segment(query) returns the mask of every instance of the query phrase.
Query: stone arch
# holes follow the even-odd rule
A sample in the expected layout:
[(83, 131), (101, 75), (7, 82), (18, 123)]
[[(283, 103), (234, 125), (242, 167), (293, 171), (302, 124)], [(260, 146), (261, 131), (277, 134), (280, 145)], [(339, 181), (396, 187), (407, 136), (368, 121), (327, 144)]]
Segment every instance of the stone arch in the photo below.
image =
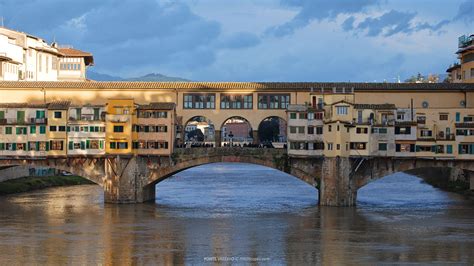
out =
[[(188, 126), (191, 122), (196, 121), (198, 125), (196, 129), (200, 129), (200, 130), (203, 134), (203, 142), (214, 142), (216, 141), (215, 132), (215, 123), (205, 115), (195, 115), (186, 120), (187, 121), (183, 124), (184, 130), (184, 140), (185, 142), (189, 141), (187, 138), (189, 130), (188, 131)], [(212, 126), (208, 128), (212, 128), (212, 132), (211, 133), (210, 131), (208, 136), (206, 136), (206, 132), (203, 132), (200, 128), (198, 123), (201, 123), (199, 122), (204, 122), (208, 124), (208, 126), (212, 125)], [(209, 137), (212, 136), (214, 137)]]
[[(247, 130), (247, 138), (249, 139), (246, 141), (252, 143), (253, 139), (253, 130), (255, 130), (252, 126), (251, 122), (247, 119), (245, 117), (241, 116), (234, 115), (229, 117), (223, 121), (222, 122), (219, 129), (219, 132), (221, 132), (221, 142), (226, 142), (226, 136), (223, 134), (227, 133), (223, 131), (224, 127), (229, 120), (235, 119), (244, 121), (247, 125), (249, 127), (245, 130)], [(236, 133), (237, 132), (233, 132), (235, 136)], [(241, 132), (243, 133), (239, 135), (243, 135), (245, 133)]]
[(58, 160), (53, 159), (37, 160), (32, 161), (28, 160), (0, 160), (0, 165), (3, 166), (29, 167), (32, 168), (38, 167), (47, 168), (52, 168), (61, 171), (65, 171), (88, 180), (104, 188), (106, 176), (104, 170), (104, 161), (98, 163), (93, 161), (89, 159), (79, 159), (78, 157), (77, 161), (57, 159)]
[[(154, 199), (155, 185), (180, 172), (193, 167), (214, 163), (224, 162), (247, 163), (264, 166), (287, 173), (294, 177), (299, 179), (311, 186), (317, 188), (318, 186), (318, 181), (316, 177), (306, 169), (301, 169), (296, 166), (288, 166), (288, 159), (281, 150), (274, 149), (228, 148), (212, 149), (217, 153), (200, 156), (199, 151), (195, 152), (193, 157), (182, 160), (178, 160), (172, 165), (158, 167), (150, 172), (146, 182), (143, 187), (144, 193), (149, 201)], [(206, 149), (184, 149), (186, 153), (190, 150), (204, 150)]]
[[(278, 135), (279, 141), (277, 142), (286, 142), (287, 134), (287, 120), (281, 117), (276, 115), (271, 115), (273, 116), (268, 116), (262, 119), (258, 125), (258, 136), (259, 142), (261, 142), (267, 138), (261, 138), (268, 133), (264, 132), (265, 129), (262, 127), (264, 122), (269, 121), (271, 119), (278, 119), (278, 128), (279, 132)], [(279, 124), (284, 121), (284, 125)]]
[[(366, 165), (362, 165), (357, 173), (354, 174), (354, 178), (356, 182), (356, 188), (359, 189), (372, 182), (379, 180), (386, 176), (397, 173), (405, 173), (412, 174), (422, 179), (429, 184), (436, 186), (440, 182), (444, 183), (450, 181), (458, 180), (458, 178), (463, 178), (467, 183), (470, 174), (474, 169), (474, 164), (464, 161), (443, 160), (427, 159), (405, 159), (383, 158), (374, 158), (372, 159), (368, 159)], [(433, 175), (429, 175), (430, 172), (437, 175), (436, 177)]]

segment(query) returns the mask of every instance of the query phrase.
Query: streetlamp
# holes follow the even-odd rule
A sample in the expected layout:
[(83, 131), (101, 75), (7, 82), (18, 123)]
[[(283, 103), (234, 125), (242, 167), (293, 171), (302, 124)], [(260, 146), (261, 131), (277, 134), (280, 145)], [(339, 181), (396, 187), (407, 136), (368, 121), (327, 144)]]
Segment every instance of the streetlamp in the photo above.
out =
[(232, 148), (233, 144), (233, 138), (234, 136), (231, 130), (229, 134), (228, 135), (228, 136), (230, 139), (230, 145)]

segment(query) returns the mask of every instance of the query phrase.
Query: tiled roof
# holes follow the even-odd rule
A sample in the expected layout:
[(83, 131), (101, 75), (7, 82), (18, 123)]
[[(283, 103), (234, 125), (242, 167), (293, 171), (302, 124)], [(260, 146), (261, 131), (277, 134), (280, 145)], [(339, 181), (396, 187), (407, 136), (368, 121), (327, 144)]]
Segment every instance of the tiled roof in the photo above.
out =
[(23, 81), (0, 81), (0, 88), (16, 88), (77, 89), (109, 89), (113, 90), (126, 89), (189, 89), (208, 90), (231, 89), (240, 89), (253, 90), (257, 89), (282, 90), (311, 91), (311, 88), (353, 88), (357, 91), (392, 90), (414, 91), (421, 90), (445, 90), (449, 91), (462, 90), (474, 90), (474, 83), (334, 83), (312, 82), (126, 82), (122, 81), (112, 82), (85, 81), (81, 82), (61, 81), (39, 81), (35, 82)]
[(70, 101), (55, 101), (48, 104), (48, 109), (51, 110), (67, 110), (69, 107), (71, 103)]
[(386, 103), (388, 104), (354, 104), (354, 108), (357, 109), (366, 109), (383, 110), (396, 109), (396, 108), (395, 104), (390, 104)]
[(152, 102), (152, 103), (144, 105), (139, 105), (138, 109), (147, 110), (173, 110), (175, 106), (175, 103), (169, 102)]
[(0, 103), (0, 108), (47, 108), (47, 104), (40, 104), (22, 103)]
[(92, 54), (90, 53), (75, 49), (71, 48), (58, 48), (58, 51), (64, 55), (70, 57), (77, 57), (92, 56)]

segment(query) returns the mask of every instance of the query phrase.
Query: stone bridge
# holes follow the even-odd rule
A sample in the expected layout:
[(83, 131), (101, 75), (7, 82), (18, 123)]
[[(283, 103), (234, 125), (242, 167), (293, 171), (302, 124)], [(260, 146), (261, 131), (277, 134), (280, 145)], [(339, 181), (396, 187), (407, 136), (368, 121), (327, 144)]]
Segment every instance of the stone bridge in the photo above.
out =
[(49, 167), (70, 172), (83, 177), (96, 183), (103, 187), (105, 201), (111, 203), (137, 203), (155, 200), (155, 185), (173, 175), (186, 169), (205, 164), (221, 162), (235, 162), (257, 164), (285, 172), (319, 189), (319, 204), (327, 206), (354, 206), (356, 202), (357, 190), (372, 181), (390, 174), (414, 169), (438, 167), (454, 169), (458, 171), (474, 171), (474, 162), (464, 161), (405, 158), (388, 158), (384, 157), (362, 158), (326, 158), (322, 157), (314, 158), (289, 158), (283, 149), (247, 148), (220, 147), (222, 148), (200, 148), (178, 149), (170, 156), (129, 156), (71, 157), (53, 158), (49, 157), (39, 158), (0, 158), (0, 166), (14, 166)]

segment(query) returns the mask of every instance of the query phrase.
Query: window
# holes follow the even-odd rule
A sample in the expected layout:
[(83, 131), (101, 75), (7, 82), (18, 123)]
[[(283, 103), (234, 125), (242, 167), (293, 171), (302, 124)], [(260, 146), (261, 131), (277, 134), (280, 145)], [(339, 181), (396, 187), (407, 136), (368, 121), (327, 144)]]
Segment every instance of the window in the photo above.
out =
[(61, 132), (65, 132), (66, 130), (66, 126), (58, 126), (58, 131)]
[(471, 79), (474, 78), (474, 68), (471, 68), (470, 71), (470, 77)]
[(45, 134), (46, 132), (46, 126), (42, 125), (41, 127), (40, 125), (40, 134)]
[(303, 126), (298, 126), (298, 133), (300, 134), (304, 134), (305, 132), (305, 127)]
[(5, 111), (0, 111), (0, 119), (5, 119)]
[(353, 150), (365, 150), (366, 148), (366, 143), (364, 142), (350, 142), (350, 149)]
[(27, 133), (27, 128), (25, 127), (17, 127), (16, 130), (16, 134), (19, 135), (26, 135)]
[(330, 125), (328, 125), (328, 132), (331, 132), (332, 130), (332, 126)]
[(348, 108), (349, 110), (348, 106), (336, 106), (336, 114), (339, 115), (347, 115), (348, 113)]
[(5, 130), (5, 134), (10, 135), (12, 134), (12, 127), (6, 127)]
[(473, 121), (473, 117), (471, 116), (467, 116), (463, 118), (463, 122), (472, 122)]
[(425, 124), (426, 122), (426, 116), (417, 116), (417, 122), (420, 124)]
[(20, 123), (24, 123), (25, 121), (25, 111), (17, 111), (17, 122)]
[(54, 118), (58, 119), (62, 118), (62, 112), (54, 112)]
[(314, 120), (315, 115), (314, 114), (313, 112), (309, 112), (307, 115), (307, 119), (310, 120)]
[(397, 112), (397, 120), (405, 120), (405, 113), (403, 112)]
[(113, 132), (119, 133), (124, 132), (124, 126), (114, 126), (113, 128)]
[(430, 130), (420, 130), (420, 136), (423, 137), (431, 137), (432, 135), (432, 131)]
[(452, 154), (453, 152), (453, 150), (452, 145), (446, 145), (447, 154)]
[(50, 132), (56, 132), (57, 130), (57, 126), (50, 126)]
[(252, 109), (253, 107), (253, 95), (233, 95), (221, 94), (221, 109)]
[(299, 119), (307, 119), (307, 114), (305, 113), (299, 113)]
[(356, 133), (359, 134), (367, 134), (368, 132), (368, 128), (363, 128), (357, 127), (356, 129)]
[(36, 134), (36, 126), (32, 125), (31, 127), (30, 125), (30, 134)]
[(387, 128), (372, 128), (372, 133), (379, 134), (387, 134), (388, 131)]
[(43, 110), (37, 110), (36, 113), (36, 119), (41, 119), (45, 118), (45, 111)]
[(323, 127), (316, 127), (316, 134), (320, 135), (323, 134)]
[(63, 150), (63, 141), (50, 141), (50, 150)]
[(297, 114), (295, 113), (290, 113), (290, 119), (296, 119), (297, 118)]
[(407, 134), (407, 135), (411, 134), (411, 127), (395, 127), (395, 134), (398, 135), (402, 135)]
[(379, 143), (378, 148), (379, 151), (387, 151), (387, 143)]
[(415, 152), (415, 144), (402, 143), (400, 144), (396, 144), (396, 152)]
[(214, 109), (215, 107), (215, 94), (184, 94), (184, 108), (187, 109)]
[(319, 113), (315, 113), (315, 119), (318, 120), (322, 120), (323, 118), (323, 112), (317, 112)]
[(308, 126), (308, 134), (313, 135), (315, 131), (314, 132), (314, 127), (310, 126)]
[(328, 143), (327, 147), (329, 151), (330, 150), (333, 150), (333, 143)]
[(460, 113), (458, 112), (456, 112), (456, 118), (455, 116), (456, 122), (460, 122)]
[(290, 133), (292, 134), (296, 134), (296, 130), (297, 132), (296, 127), (292, 126), (291, 126), (290, 127)]
[(261, 109), (287, 109), (288, 106), (290, 102), (290, 95), (288, 94), (259, 94), (258, 97), (258, 108)]
[(439, 120), (444, 120), (442, 121), (448, 120), (448, 114), (440, 114), (439, 116)]

